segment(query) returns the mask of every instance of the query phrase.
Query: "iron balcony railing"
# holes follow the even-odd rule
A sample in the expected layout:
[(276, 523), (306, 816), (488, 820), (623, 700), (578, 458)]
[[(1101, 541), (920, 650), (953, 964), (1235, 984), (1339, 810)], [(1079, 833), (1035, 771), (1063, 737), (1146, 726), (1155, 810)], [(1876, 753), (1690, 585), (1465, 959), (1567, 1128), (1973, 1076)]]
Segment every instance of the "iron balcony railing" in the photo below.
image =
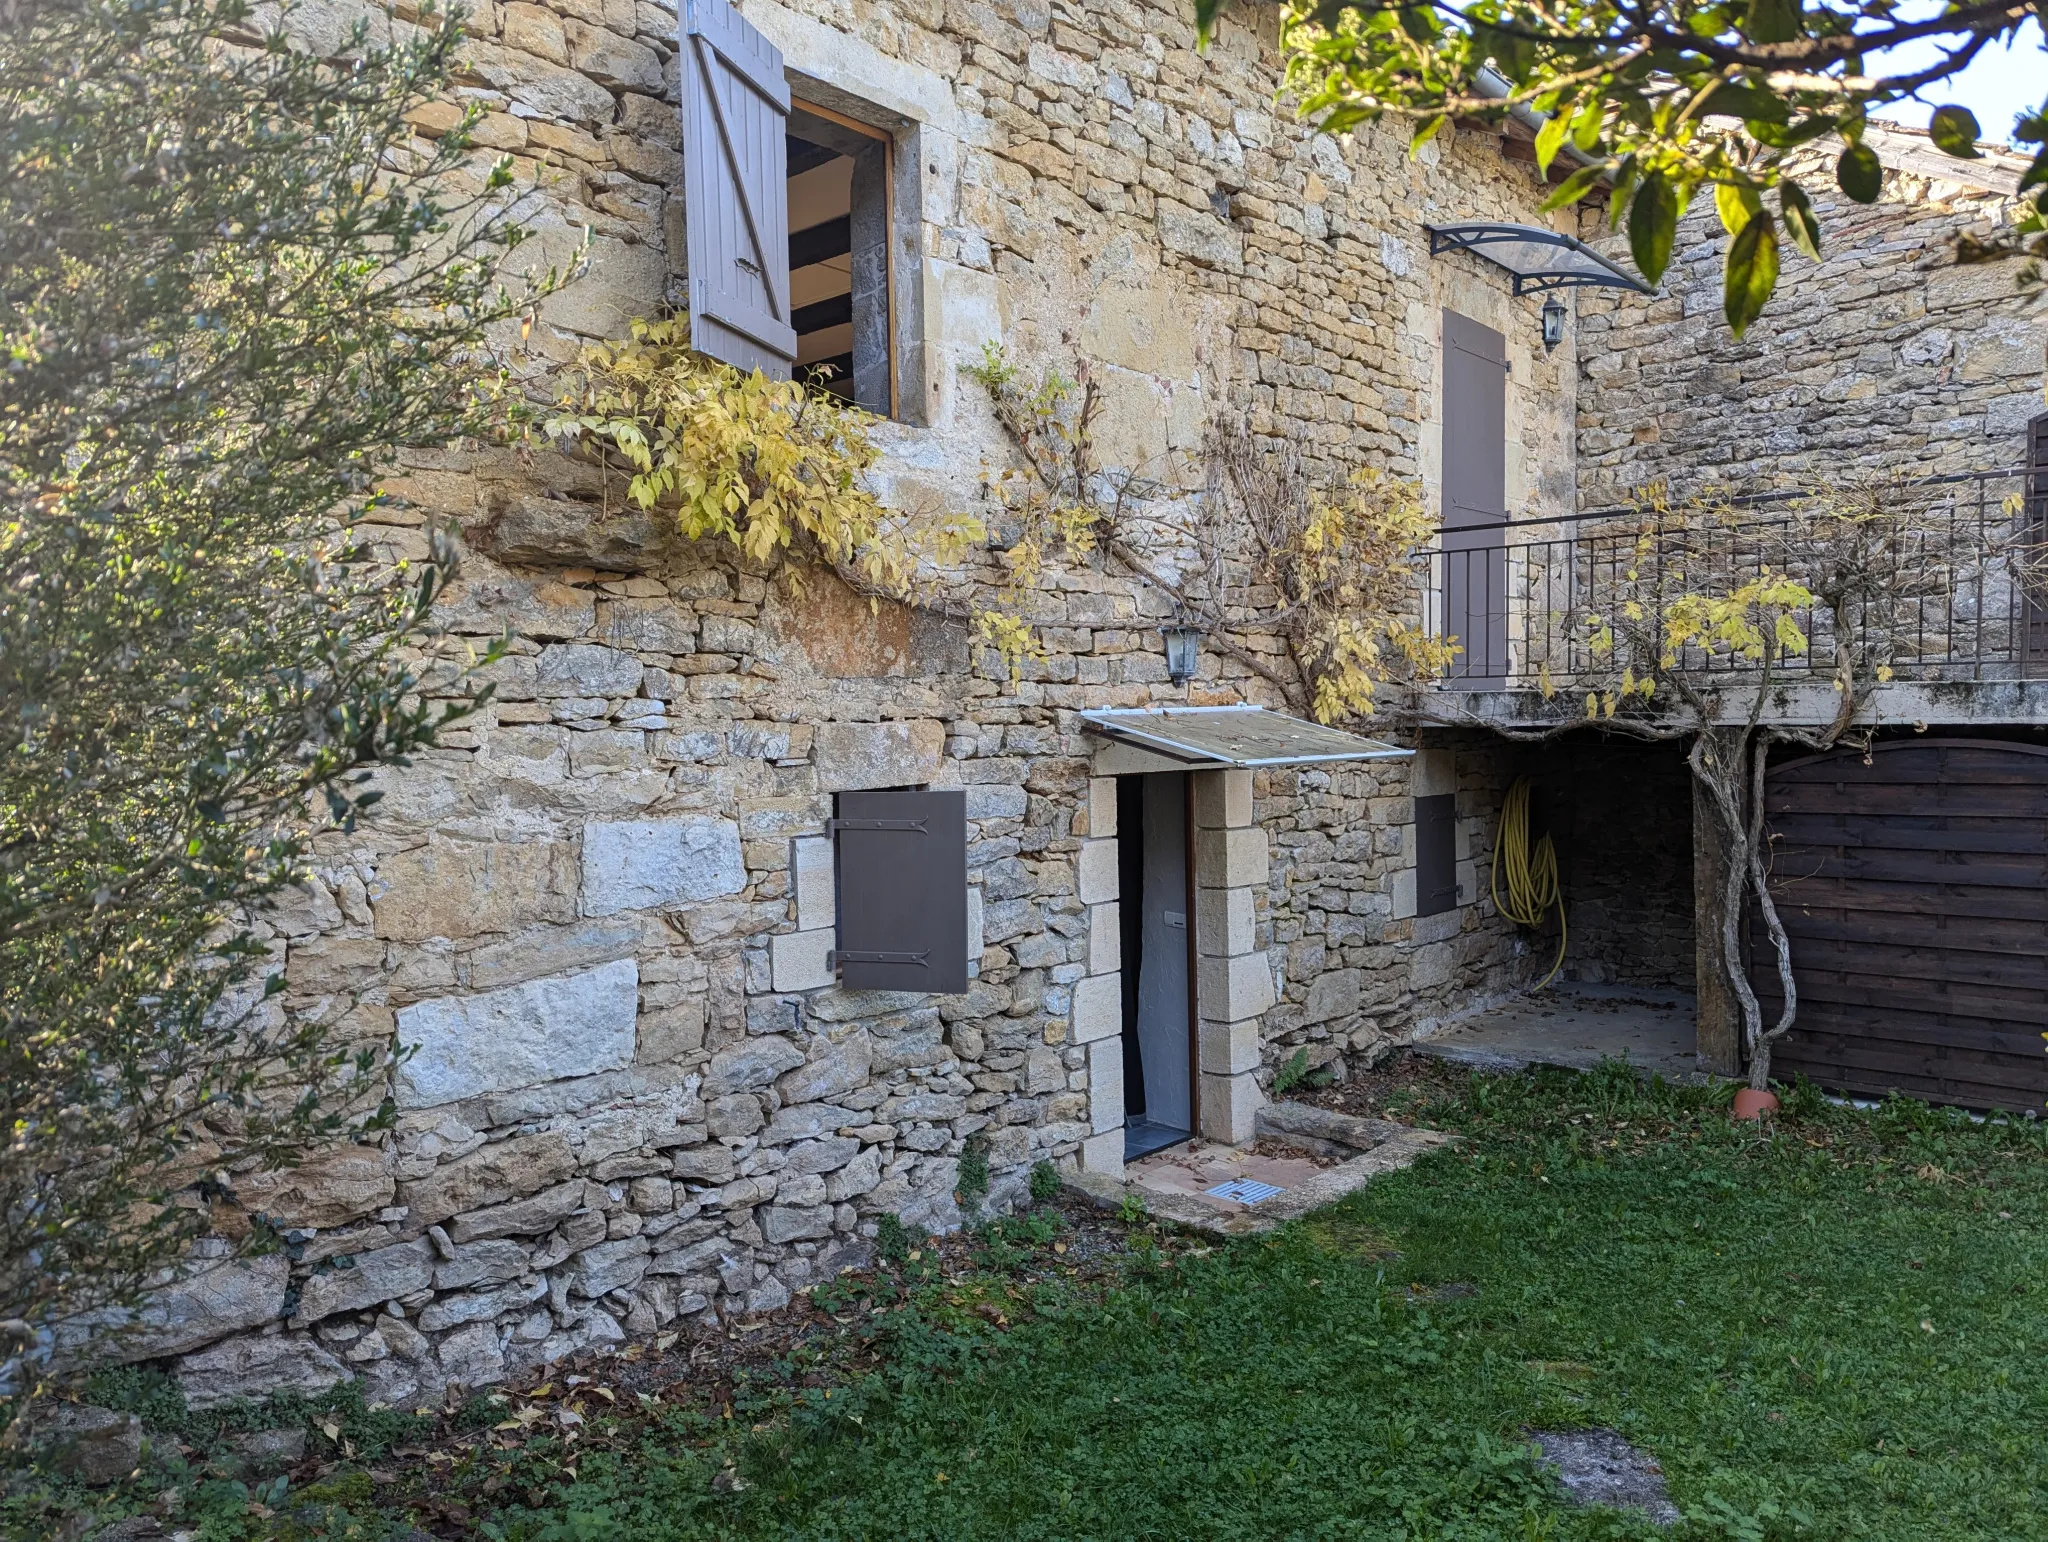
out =
[[(1778, 665), (1788, 674), (1834, 675), (1837, 634), (1847, 637), (1860, 660), (1877, 659), (1900, 681), (1993, 681), (2048, 677), (2048, 472), (2007, 469), (1896, 483), (1883, 490), (1887, 516), (1857, 528), (1837, 520), (1832, 539), (1813, 539), (1814, 524), (1829, 517), (1808, 493), (1761, 493), (1726, 499), (1715, 515), (1637, 507), (1604, 509), (1571, 516), (1446, 527), (1432, 556), (1427, 600), (1432, 631), (1456, 639), (1461, 651), (1439, 688), (1453, 691), (1559, 689), (1612, 678), (1623, 662), (1609, 641), (1632, 608), (1638, 635), (1661, 637), (1668, 606), (1689, 589), (1723, 593), (1768, 571), (1788, 575), (1818, 593), (1859, 539), (1891, 542), (1882, 557), (1855, 570), (1891, 569), (1897, 577), (1880, 596), (1854, 599), (1840, 618), (1824, 603), (1794, 613), (1810, 648)], [(1739, 674), (1757, 666), (1725, 649), (1692, 648), (1685, 661), (1688, 669)]]

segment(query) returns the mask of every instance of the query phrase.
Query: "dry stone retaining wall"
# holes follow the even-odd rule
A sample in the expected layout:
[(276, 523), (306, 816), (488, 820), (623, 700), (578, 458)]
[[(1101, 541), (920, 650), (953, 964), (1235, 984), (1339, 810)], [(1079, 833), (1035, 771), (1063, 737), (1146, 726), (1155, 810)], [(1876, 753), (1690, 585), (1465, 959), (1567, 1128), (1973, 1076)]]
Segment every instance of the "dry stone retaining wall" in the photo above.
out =
[[(373, 1401), (419, 1403), (696, 1314), (755, 1314), (863, 1254), (880, 1214), (947, 1226), (966, 1140), (986, 1140), (997, 1207), (1019, 1193), (1034, 1160), (1072, 1162), (1101, 1119), (1074, 998), (1115, 937), (1083, 904), (1093, 753), (1079, 709), (1268, 696), (1252, 674), (1211, 654), (1194, 689), (1168, 683), (1157, 632), (1165, 604), (1123, 577), (1085, 566), (1053, 576), (1033, 599), (1045, 652), (1012, 677), (942, 618), (866, 602), (823, 575), (795, 585), (684, 544), (655, 517), (609, 510), (599, 473), (563, 456), (475, 448), (405, 457), (377, 535), (392, 556), (419, 552), (428, 520), (459, 519), (471, 551), (441, 614), (457, 637), (516, 632), (487, 711), (383, 783), (377, 819), (323, 842), (314, 878), (264, 919), (288, 987), (268, 1008), (417, 1048), (393, 1076), (397, 1131), (282, 1174), (241, 1176), (216, 1215), (229, 1236), (260, 1211), (290, 1228), (289, 1255), (241, 1263), (203, 1252), (127, 1353), (170, 1358), (195, 1402), (361, 1377)], [(1199, 446), (1204, 421), (1229, 407), (1336, 468), (1372, 460), (1435, 485), (1436, 317), (1450, 304), (1510, 338), (1510, 494), (1542, 508), (1570, 503), (1571, 353), (1535, 350), (1535, 308), (1470, 259), (1431, 263), (1419, 222), (1432, 217), (1532, 217), (1541, 189), (1486, 138), (1446, 133), (1411, 160), (1398, 128), (1320, 140), (1273, 107), (1274, 40), (1233, 23), (1204, 60), (1179, 9), (1137, 4), (862, 4), (789, 9), (747, 4), (809, 86), (870, 102), (919, 161), (909, 239), (922, 333), (907, 340), (918, 405), (887, 427), (877, 486), (891, 500), (972, 507), (1008, 448), (960, 365), (1000, 338), (1028, 365), (1085, 362), (1104, 394), (1103, 456), (1131, 469)], [(1483, 857), (1506, 759), (1470, 744), (1403, 763), (1260, 772), (1252, 805), (1272, 858), (1250, 922), (1253, 959), (1272, 976), (1258, 1074), (1305, 1044), (1321, 1059), (1415, 1029), (1508, 987), (1527, 963), (1472, 884), (1459, 911), (1414, 918), (1411, 782), (1469, 794), (1460, 839), (1468, 870)], [(543, 305), (525, 363), (535, 379), (676, 293), (682, 239), (672, 11), (619, 0), (500, 4), (480, 4), (461, 95), (486, 107), (480, 139), (537, 184), (522, 213), (556, 261), (590, 228), (586, 271)], [(837, 791), (915, 784), (965, 789), (978, 949), (972, 989), (953, 998), (846, 991), (825, 982), (818, 943), (824, 826)], [(439, 103), (416, 115), (429, 135), (454, 121)]]

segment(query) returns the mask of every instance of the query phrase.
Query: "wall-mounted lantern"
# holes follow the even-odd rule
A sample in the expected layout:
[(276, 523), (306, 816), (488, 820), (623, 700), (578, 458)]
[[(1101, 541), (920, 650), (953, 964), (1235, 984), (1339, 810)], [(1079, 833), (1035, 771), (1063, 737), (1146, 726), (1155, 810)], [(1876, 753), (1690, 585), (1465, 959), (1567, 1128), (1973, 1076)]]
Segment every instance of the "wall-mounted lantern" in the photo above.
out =
[(1543, 342), (1547, 352), (1553, 351), (1563, 340), (1567, 315), (1567, 309), (1554, 294), (1546, 298), (1541, 310), (1541, 329)]
[(1200, 647), (1204, 633), (1200, 628), (1180, 623), (1161, 626), (1160, 631), (1164, 639), (1167, 669), (1170, 680), (1176, 684), (1184, 684), (1198, 674)]

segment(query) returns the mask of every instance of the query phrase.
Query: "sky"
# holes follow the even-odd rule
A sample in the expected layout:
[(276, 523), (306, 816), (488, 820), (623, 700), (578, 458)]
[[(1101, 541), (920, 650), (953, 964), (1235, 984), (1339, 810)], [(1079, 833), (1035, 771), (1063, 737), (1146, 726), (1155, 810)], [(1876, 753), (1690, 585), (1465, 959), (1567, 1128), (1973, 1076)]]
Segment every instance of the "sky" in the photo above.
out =
[[(1933, 109), (1951, 102), (1965, 106), (1977, 116), (1983, 140), (2011, 143), (2014, 117), (2023, 111), (2039, 109), (2048, 95), (2048, 53), (2043, 50), (2040, 20), (2031, 18), (2014, 37), (2010, 49), (1994, 43), (1981, 52), (1966, 71), (1925, 91), (1925, 101), (1902, 101), (1876, 115), (1884, 119), (1923, 129)], [(1869, 71), (1892, 73), (1933, 62), (1937, 55), (1933, 48), (1921, 43), (1866, 60)], [(1902, 17), (1933, 10), (1933, 6), (1902, 8)]]

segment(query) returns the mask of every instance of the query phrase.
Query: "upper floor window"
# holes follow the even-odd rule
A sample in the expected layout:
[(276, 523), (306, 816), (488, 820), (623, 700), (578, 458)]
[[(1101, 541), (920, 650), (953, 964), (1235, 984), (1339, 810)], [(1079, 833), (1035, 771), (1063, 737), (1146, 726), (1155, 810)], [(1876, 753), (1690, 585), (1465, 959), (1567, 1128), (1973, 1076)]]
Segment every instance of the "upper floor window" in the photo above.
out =
[(681, 73), (685, 163), (689, 310), (693, 345), (707, 354), (781, 378), (800, 377), (880, 415), (893, 415), (897, 405), (896, 328), (892, 305), (891, 206), (895, 146), (890, 135), (831, 108), (792, 97), (779, 51), (724, 0), (685, 0)]

